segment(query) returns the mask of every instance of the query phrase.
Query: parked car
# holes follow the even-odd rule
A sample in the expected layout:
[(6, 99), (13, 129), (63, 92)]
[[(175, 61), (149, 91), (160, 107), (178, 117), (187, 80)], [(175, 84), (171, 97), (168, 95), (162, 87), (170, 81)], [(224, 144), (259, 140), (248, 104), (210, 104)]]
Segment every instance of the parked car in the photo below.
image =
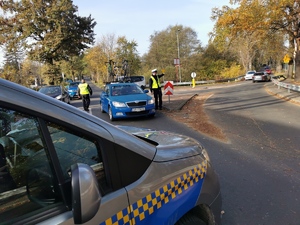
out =
[(70, 97), (71, 100), (75, 98), (78, 98), (79, 97), (77, 92), (78, 86), (80, 83), (81, 82), (71, 82), (67, 87), (68, 93)]
[(254, 73), (252, 80), (254, 84), (256, 82), (260, 82), (262, 81), (267, 82), (271, 80), (271, 77), (268, 73), (264, 72), (258, 72)]
[(135, 83), (144, 89), (146, 88), (146, 81), (144, 76), (140, 75), (135, 75), (126, 77), (122, 76), (118, 77), (116, 81), (119, 82), (124, 82)]
[(4, 164), (4, 170), (0, 174), (0, 224), (138, 224), (177, 224), (182, 225), (192, 220), (194, 224), (220, 224), (222, 201), (218, 176), (214, 170), (207, 151), (203, 145), (193, 138), (167, 131), (160, 131), (143, 128), (117, 127), (79, 109), (43, 95), (33, 90), (0, 78), (0, 108), (1, 126), (0, 139), (1, 147), (0, 162)]
[(244, 77), (246, 81), (247, 80), (252, 80), (252, 78), (254, 74), (256, 71), (247, 71), (247, 72)]
[(267, 68), (263, 71), (269, 74), (272, 74), (272, 70), (269, 68)]
[(111, 121), (116, 119), (136, 117), (145, 116), (149, 116), (151, 117), (155, 115), (155, 107), (153, 98), (147, 94), (150, 90), (144, 90), (135, 83), (110, 83), (105, 86), (104, 90), (100, 96), (100, 104), (101, 112), (105, 112), (109, 114), (109, 117)]
[(42, 93), (51, 97), (59, 100), (66, 103), (70, 104), (70, 97), (66, 89), (63, 87), (59, 85), (51, 85), (49, 86), (42, 86), (39, 90), (38, 92)]

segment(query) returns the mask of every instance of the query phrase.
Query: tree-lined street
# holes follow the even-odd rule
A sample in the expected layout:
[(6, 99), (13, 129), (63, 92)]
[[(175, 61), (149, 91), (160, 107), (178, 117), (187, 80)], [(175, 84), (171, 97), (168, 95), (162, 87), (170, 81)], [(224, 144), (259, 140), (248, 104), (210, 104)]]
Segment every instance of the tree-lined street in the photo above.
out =
[[(223, 130), (228, 140), (227, 142), (221, 142), (197, 132), (167, 117), (164, 113), (160, 112), (153, 118), (114, 121), (113, 124), (143, 127), (147, 128), (168, 130), (188, 135), (202, 142), (209, 152), (213, 165), (220, 176), (223, 200), (223, 225), (264, 225), (283, 224), (298, 225), (300, 220), (299, 208), (300, 184), (300, 156), (299, 151), (300, 141), (298, 137), (299, 129), (298, 115), (300, 110), (299, 106), (276, 98), (268, 94), (264, 87), (264, 83), (240, 82), (233, 85), (219, 86), (198, 90), (190, 90), (200, 95), (209, 92), (215, 93), (205, 102), (205, 112), (213, 123)], [(99, 112), (98, 89), (92, 99), (92, 113), (97, 116), (109, 122), (108, 115)], [(72, 104), (81, 106), (80, 101), (76, 100)]]

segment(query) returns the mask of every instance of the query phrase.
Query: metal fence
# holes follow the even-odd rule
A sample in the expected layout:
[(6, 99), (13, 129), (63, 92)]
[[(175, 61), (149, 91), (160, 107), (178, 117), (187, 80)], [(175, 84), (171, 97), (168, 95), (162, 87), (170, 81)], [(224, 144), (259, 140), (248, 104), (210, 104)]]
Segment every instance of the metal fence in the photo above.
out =
[(300, 92), (300, 86), (293, 84), (280, 81), (276, 79), (272, 79), (272, 83), (273, 81), (274, 85), (277, 85), (278, 89), (283, 88), (287, 89), (288, 92), (292, 91), (291, 90), (293, 91)]

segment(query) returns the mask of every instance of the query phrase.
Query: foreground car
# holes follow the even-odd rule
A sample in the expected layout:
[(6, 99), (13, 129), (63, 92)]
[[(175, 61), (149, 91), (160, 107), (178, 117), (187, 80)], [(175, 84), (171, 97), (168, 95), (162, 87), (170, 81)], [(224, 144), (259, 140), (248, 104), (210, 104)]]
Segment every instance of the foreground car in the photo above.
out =
[(150, 117), (155, 115), (155, 107), (153, 98), (147, 94), (149, 90), (144, 90), (135, 83), (111, 83), (106, 85), (103, 91), (100, 96), (100, 104), (101, 112), (105, 112), (109, 114), (110, 121), (121, 118), (125, 118), (145, 116), (150, 116)]
[(71, 82), (67, 87), (68, 93), (70, 97), (71, 100), (75, 98), (79, 98), (77, 91), (78, 87), (78, 84), (79, 86), (80, 82)]
[(245, 80), (252, 80), (252, 78), (254, 74), (256, 71), (248, 71), (245, 75), (245, 77), (244, 75)]
[(128, 224), (184, 224), (188, 221), (194, 221), (194, 224), (220, 224), (221, 206), (221, 197), (218, 177), (213, 168), (206, 150), (199, 142), (189, 137), (169, 132), (127, 127), (116, 127), (90, 114), (13, 83), (0, 79), (0, 114), (2, 123), (0, 142), (0, 162), (1, 166), (0, 181), (0, 224)]
[(263, 82), (261, 81), (267, 82), (271, 80), (271, 77), (268, 73), (264, 72), (256, 72), (253, 76), (252, 81), (253, 83), (258, 82)]
[(49, 96), (57, 99), (63, 102), (70, 104), (70, 97), (68, 93), (65, 89), (65, 88), (59, 85), (51, 85), (49, 86), (44, 86), (39, 89), (39, 92)]

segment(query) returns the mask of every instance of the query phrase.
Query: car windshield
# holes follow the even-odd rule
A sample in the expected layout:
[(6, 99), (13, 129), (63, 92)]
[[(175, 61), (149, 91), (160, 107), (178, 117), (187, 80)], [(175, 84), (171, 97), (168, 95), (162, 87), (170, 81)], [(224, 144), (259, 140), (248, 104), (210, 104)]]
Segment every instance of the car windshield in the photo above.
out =
[(60, 94), (61, 90), (60, 91), (60, 87), (42, 87), (39, 91), (44, 94)]
[(70, 83), (69, 87), (78, 87), (79, 83)]
[(112, 96), (125, 95), (139, 94), (143, 94), (144, 92), (139, 86), (135, 85), (116, 85), (111, 87), (112, 91)]

